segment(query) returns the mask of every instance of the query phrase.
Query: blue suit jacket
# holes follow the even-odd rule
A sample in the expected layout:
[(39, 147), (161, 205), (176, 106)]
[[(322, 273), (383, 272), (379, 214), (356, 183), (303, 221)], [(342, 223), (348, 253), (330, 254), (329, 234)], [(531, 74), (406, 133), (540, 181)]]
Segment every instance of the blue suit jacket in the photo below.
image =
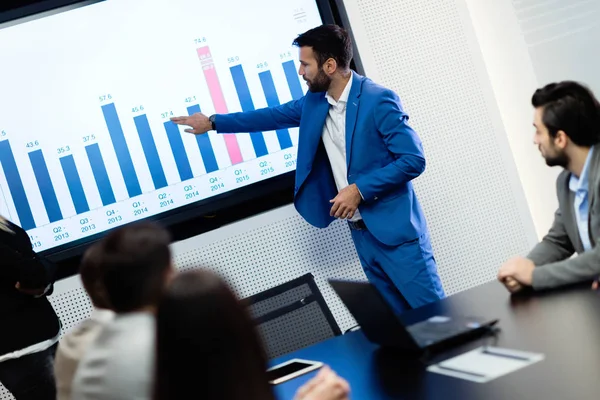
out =
[[(349, 183), (357, 185), (364, 199), (359, 206), (359, 210), (370, 232), (382, 243), (393, 246), (419, 238), (427, 229), (425, 219), (411, 182), (425, 170), (425, 160), (421, 143), (416, 133), (407, 123), (408, 116), (403, 112), (399, 97), (392, 91), (377, 84), (355, 72), (346, 110), (346, 146)], [(335, 219), (329, 215), (331, 207), (330, 200), (336, 196), (337, 191), (329, 161), (321, 137), (330, 106), (323, 93), (309, 93), (303, 97), (280, 106), (247, 112), (217, 115), (215, 123), (219, 132), (228, 133), (266, 131), (299, 126), (299, 139), (294, 203), (297, 210), (309, 224), (322, 228), (326, 227)]]

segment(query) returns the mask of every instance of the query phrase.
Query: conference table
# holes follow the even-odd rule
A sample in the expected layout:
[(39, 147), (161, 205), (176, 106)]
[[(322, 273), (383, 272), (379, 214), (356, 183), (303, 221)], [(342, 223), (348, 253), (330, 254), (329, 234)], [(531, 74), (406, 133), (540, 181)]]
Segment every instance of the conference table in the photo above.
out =
[[(591, 291), (589, 283), (551, 291), (519, 293), (511, 296), (500, 283), (492, 282), (456, 294), (438, 302), (404, 313), (400, 318), (406, 323), (414, 323), (435, 315), (474, 316), (499, 319), (497, 326), (500, 330), (496, 335), (481, 337), (426, 358), (417, 359), (392, 349), (382, 348), (368, 341), (360, 330), (345, 334), (272, 360), (271, 366), (293, 358), (322, 361), (350, 383), (352, 400), (388, 399), (519, 399), (575, 400), (584, 399), (596, 399), (600, 397), (600, 292)], [(456, 356), (484, 344), (545, 354), (544, 360), (486, 383), (477, 383), (426, 371), (428, 365)], [(313, 372), (273, 387), (278, 399), (293, 399), (296, 390), (317, 373)]]

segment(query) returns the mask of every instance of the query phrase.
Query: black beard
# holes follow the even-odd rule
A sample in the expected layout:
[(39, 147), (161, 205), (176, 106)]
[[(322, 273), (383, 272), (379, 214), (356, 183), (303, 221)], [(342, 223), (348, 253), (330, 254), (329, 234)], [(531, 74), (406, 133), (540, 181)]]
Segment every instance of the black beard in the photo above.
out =
[(326, 75), (323, 71), (319, 71), (318, 75), (311, 81), (308, 87), (310, 92), (324, 92), (328, 90), (330, 86), (331, 82), (331, 78)]
[(551, 167), (555, 166), (559, 166), (565, 168), (566, 168), (569, 162), (569, 160), (566, 154), (562, 153), (552, 157), (545, 157), (546, 164)]

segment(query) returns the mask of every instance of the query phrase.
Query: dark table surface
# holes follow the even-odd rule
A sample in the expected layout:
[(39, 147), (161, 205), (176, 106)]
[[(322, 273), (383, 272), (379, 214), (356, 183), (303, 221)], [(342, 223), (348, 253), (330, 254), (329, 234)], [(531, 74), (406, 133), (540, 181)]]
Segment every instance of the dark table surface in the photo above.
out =
[[(414, 323), (434, 315), (479, 316), (499, 319), (500, 332), (494, 337), (484, 337), (424, 359), (416, 359), (389, 349), (383, 349), (369, 342), (359, 330), (292, 353), (272, 361), (271, 366), (295, 357), (324, 362), (350, 383), (353, 400), (382, 399), (525, 399), (572, 400), (600, 398), (600, 292), (591, 291), (589, 284), (575, 286), (564, 289), (537, 293), (530, 292), (511, 296), (498, 282), (491, 282), (449, 297), (441, 301), (403, 314), (402, 319), (408, 323)], [(471, 382), (425, 371), (427, 366), (486, 344), (545, 354), (545, 360), (484, 384)], [(276, 386), (274, 391), (279, 399), (293, 399), (296, 390), (317, 373), (313, 372)]]

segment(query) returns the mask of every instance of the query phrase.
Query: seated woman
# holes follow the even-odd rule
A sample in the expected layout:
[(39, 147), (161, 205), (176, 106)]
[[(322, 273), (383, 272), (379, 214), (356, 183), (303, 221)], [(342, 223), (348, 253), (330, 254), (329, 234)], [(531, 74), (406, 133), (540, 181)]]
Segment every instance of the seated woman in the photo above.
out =
[[(178, 274), (170, 284), (163, 299), (158, 308), (157, 321), (157, 352), (154, 400), (201, 398), (207, 400), (275, 400), (266, 376), (267, 362), (265, 353), (252, 321), (246, 311), (223, 281), (214, 273), (204, 270), (196, 270)], [(298, 391), (296, 400), (348, 400), (349, 385), (328, 368), (323, 368), (317, 376)]]
[(88, 248), (83, 256), (79, 270), (81, 281), (89, 297), (94, 308), (90, 316), (64, 335), (58, 345), (54, 367), (56, 382), (57, 395), (56, 400), (68, 400), (72, 398), (72, 386), (74, 377), (81, 360), (89, 347), (97, 338), (101, 332), (114, 318), (114, 313), (111, 308), (107, 293), (102, 281), (104, 274), (101, 263), (96, 261), (100, 258), (102, 247), (97, 243)]

